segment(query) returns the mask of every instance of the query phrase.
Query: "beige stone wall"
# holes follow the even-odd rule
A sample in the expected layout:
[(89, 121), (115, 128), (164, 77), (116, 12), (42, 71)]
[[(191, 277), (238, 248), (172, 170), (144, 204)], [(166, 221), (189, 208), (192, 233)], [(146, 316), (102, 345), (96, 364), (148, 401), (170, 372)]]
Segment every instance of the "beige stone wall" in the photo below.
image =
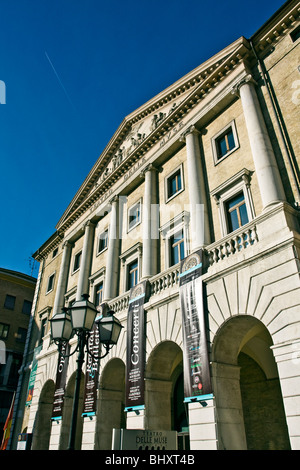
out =
[[(57, 285), (60, 267), (61, 262), (62, 258), (62, 247), (61, 244), (58, 248), (58, 254), (53, 258), (53, 251), (50, 252), (45, 259), (43, 267), (41, 267), (42, 271), (41, 281), (38, 299), (36, 309), (36, 324), (39, 328), (41, 324), (40, 313), (49, 307), (53, 307), (54, 301)], [(54, 285), (51, 291), (47, 292), (49, 277), (54, 273)], [(48, 332), (50, 327), (48, 322), (46, 333)]]
[(82, 236), (75, 242), (73, 248), (72, 246), (71, 259), (69, 273), (67, 288), (67, 292), (71, 290), (73, 288), (77, 286), (79, 274), (79, 270), (74, 271), (74, 261), (76, 254), (82, 251), (84, 238), (84, 230), (82, 230)]
[(93, 248), (92, 263), (91, 274), (93, 274), (104, 268), (106, 264), (107, 256), (107, 248), (103, 251), (99, 253), (98, 249), (99, 245), (99, 238), (103, 232), (109, 229), (110, 223), (110, 214), (105, 215), (97, 224), (95, 230), (94, 244)]
[[(256, 215), (260, 214), (262, 207), (261, 199), (256, 177), (249, 140), (242, 108), (241, 101), (238, 99), (220, 115), (209, 124), (203, 133), (202, 139), (203, 151), (205, 158), (205, 163), (207, 175), (208, 192), (212, 191), (240, 171), (245, 168), (253, 172), (251, 183), (251, 191)], [(212, 138), (232, 121), (234, 121), (236, 128), (239, 144), (239, 148), (217, 164), (214, 161), (212, 147)], [(208, 196), (210, 200), (212, 215), (214, 237), (216, 241), (222, 237), (219, 215), (217, 205), (213, 197)]]

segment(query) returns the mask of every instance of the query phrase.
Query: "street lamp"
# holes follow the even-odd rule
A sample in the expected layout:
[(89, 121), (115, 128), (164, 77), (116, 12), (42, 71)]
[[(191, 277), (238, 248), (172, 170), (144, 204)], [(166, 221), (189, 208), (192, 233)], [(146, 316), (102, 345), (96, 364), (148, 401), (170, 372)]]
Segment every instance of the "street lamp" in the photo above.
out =
[[(55, 313), (50, 321), (51, 327), (51, 339), (58, 345), (59, 353), (62, 357), (67, 357), (62, 351), (62, 345), (70, 340), (75, 333), (78, 337), (78, 341), (76, 349), (68, 356), (72, 355), (78, 351), (76, 376), (73, 406), (71, 423), (68, 449), (74, 451), (80, 388), (81, 372), (84, 359), (84, 349), (86, 346), (88, 354), (94, 358), (99, 360), (105, 357), (113, 346), (117, 343), (122, 327), (118, 319), (114, 317), (114, 312), (111, 310), (101, 315), (96, 316), (98, 312), (94, 305), (88, 301), (88, 294), (83, 294), (81, 300), (75, 302), (70, 309), (64, 307), (61, 312)], [(96, 357), (88, 350), (88, 341), (91, 330), (94, 324), (95, 324), (99, 331), (100, 344), (104, 344), (105, 350), (105, 355)]]

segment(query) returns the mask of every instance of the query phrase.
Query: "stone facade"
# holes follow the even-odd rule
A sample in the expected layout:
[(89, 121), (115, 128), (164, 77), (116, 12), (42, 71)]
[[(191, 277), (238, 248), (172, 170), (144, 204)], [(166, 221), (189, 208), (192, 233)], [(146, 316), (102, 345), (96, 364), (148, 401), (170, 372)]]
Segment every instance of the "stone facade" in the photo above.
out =
[[(124, 326), (118, 343), (101, 363), (96, 417), (79, 419), (77, 430), (77, 449), (111, 449), (113, 429), (177, 430), (181, 436), (186, 435), (191, 449), (300, 449), (300, 386), (299, 177), (297, 157), (300, 145), (297, 126), (299, 119), (299, 6), (296, 1), (289, 1), (249, 40), (242, 37), (125, 118), (59, 221), (54, 234), (34, 255), (40, 264), (34, 319), (37, 328), (31, 338), (32, 352), (40, 339), (38, 335), (42, 322), (87, 292), (94, 303), (101, 290), (102, 301), (107, 302)], [(183, 406), (182, 376), (183, 368), (182, 317), (179, 294), (180, 264), (175, 256), (175, 238), (179, 231), (185, 242), (181, 256), (185, 257), (201, 248), (206, 253), (206, 268), (202, 277), (213, 396), (207, 403), (195, 402)], [(74, 355), (70, 358), (65, 396), (63, 420), (50, 421), (58, 357), (57, 348), (51, 341), (49, 327), (42, 340), (32, 402), (25, 410), (22, 428), (14, 431), (33, 433), (33, 449), (65, 449), (67, 444), (76, 365)], [(131, 267), (135, 260), (138, 280), (148, 280), (151, 295), (145, 304), (146, 322), (145, 405), (144, 410), (124, 412), (127, 321)], [(28, 380), (31, 359), (29, 355), (24, 370)]]

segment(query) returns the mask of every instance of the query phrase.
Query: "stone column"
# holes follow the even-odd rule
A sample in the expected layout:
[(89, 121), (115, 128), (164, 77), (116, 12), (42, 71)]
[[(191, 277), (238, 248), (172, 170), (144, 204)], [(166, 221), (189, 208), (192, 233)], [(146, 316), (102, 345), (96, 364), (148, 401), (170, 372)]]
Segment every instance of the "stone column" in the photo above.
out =
[(255, 88), (255, 83), (250, 74), (236, 85), (234, 92), (239, 94), (242, 104), (254, 163), (264, 209), (271, 205), (280, 201), (285, 201), (286, 199), (282, 182), (274, 153), (263, 116)]
[(84, 240), (82, 254), (82, 258), (80, 267), (79, 276), (76, 295), (76, 301), (81, 300), (82, 298), (82, 294), (89, 294), (89, 283), (88, 279), (90, 274), (94, 238), (95, 224), (89, 221), (84, 226), (85, 233), (84, 236)]
[(69, 271), (72, 245), (68, 240), (63, 243), (63, 252), (59, 275), (53, 309), (53, 314), (60, 312), (64, 306), (64, 296), (66, 292), (67, 288), (68, 275)]
[(190, 206), (190, 212), (191, 228), (190, 233), (191, 245), (191, 253), (205, 246), (210, 243), (210, 234), (207, 201), (204, 176), (199, 143), (199, 132), (193, 125), (182, 135), (180, 140), (186, 142), (187, 158), (188, 186)]
[(104, 297), (103, 301), (108, 301), (113, 298), (117, 296), (117, 291), (119, 271), (119, 245), (120, 241), (119, 232), (119, 199), (117, 195), (110, 201), (111, 207), (111, 215), (109, 233), (106, 271), (104, 291)]
[(159, 229), (159, 206), (157, 203), (157, 171), (151, 163), (145, 170), (141, 176), (145, 176), (145, 189), (143, 205), (143, 247), (142, 270), (142, 278), (146, 279), (156, 274), (158, 269), (158, 251)]

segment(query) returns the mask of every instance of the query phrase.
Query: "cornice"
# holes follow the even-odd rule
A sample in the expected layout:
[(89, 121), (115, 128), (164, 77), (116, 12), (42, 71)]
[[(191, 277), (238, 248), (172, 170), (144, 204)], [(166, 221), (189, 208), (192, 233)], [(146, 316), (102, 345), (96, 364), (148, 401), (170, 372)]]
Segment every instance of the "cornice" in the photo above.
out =
[[(67, 229), (112, 186), (124, 174), (185, 116), (197, 105), (234, 69), (244, 60), (246, 60), (250, 52), (250, 47), (247, 40), (243, 37), (200, 66), (151, 100), (124, 119), (120, 127), (112, 138), (101, 156), (96, 163), (65, 213), (56, 226), (63, 232)], [(132, 152), (92, 193), (88, 193), (95, 183), (131, 128), (133, 124), (149, 115), (176, 97), (181, 95), (188, 90), (189, 92), (178, 106), (167, 116), (161, 122)]]
[(254, 44), (262, 51), (277, 43), (281, 38), (292, 30), (296, 25), (299, 20), (300, 14), (300, 1), (293, 1), (291, 2), (287, 2), (288, 4), (282, 8), (282, 10), (276, 14), (263, 26), (253, 35), (252, 40)]

